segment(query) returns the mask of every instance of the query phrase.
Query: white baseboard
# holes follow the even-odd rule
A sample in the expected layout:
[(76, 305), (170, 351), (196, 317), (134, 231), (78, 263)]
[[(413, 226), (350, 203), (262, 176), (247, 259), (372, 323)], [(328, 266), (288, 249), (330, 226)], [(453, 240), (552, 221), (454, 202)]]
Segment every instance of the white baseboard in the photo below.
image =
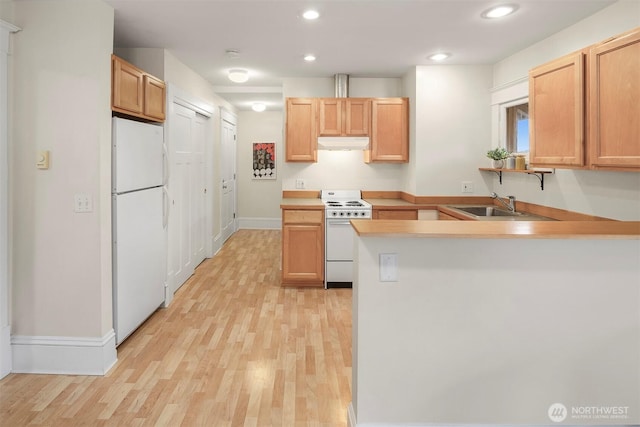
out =
[(11, 336), (11, 342), (13, 365), (12, 372), (17, 373), (87, 375), (105, 375), (117, 361), (117, 355), (115, 343), (115, 332), (112, 330), (101, 338), (21, 336)]
[(281, 218), (239, 218), (238, 223), (239, 229), (276, 229), (280, 231), (282, 222)]
[(0, 379), (7, 375), (11, 372), (12, 368), (11, 338), (10, 333), (11, 329), (10, 325), (6, 325), (0, 329)]
[(353, 402), (350, 402), (347, 409), (347, 421), (348, 427), (356, 427), (357, 425), (355, 413), (353, 406)]

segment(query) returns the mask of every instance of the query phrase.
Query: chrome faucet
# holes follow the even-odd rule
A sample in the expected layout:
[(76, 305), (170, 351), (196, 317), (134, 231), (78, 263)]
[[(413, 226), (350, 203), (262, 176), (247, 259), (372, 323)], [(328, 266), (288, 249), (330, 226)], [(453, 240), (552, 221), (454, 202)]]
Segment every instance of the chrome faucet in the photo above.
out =
[(508, 200), (509, 198), (509, 202), (508, 204), (502, 200), (498, 194), (494, 192), (490, 193), (491, 198), (495, 199), (508, 209), (511, 212), (515, 212), (515, 197), (513, 196), (507, 196)]

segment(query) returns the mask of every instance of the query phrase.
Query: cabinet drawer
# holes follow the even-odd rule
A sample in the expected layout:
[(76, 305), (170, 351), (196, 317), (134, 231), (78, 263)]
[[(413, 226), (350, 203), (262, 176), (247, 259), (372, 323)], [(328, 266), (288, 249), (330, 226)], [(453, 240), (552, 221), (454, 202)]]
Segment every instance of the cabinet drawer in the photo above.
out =
[(403, 220), (418, 220), (418, 210), (378, 210), (376, 215), (374, 219)]
[(284, 210), (283, 213), (283, 221), (285, 224), (290, 223), (306, 223), (321, 224), (323, 220), (323, 211), (311, 210)]

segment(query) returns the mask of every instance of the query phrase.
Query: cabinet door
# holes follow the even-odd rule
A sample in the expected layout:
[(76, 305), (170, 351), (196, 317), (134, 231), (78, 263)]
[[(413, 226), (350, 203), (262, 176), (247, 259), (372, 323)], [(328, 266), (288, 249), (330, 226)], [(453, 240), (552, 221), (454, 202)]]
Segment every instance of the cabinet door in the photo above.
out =
[(149, 75), (144, 75), (144, 114), (149, 117), (163, 121), (165, 120), (165, 84), (164, 82)]
[(316, 112), (317, 106), (316, 99), (308, 98), (287, 98), (286, 139), (286, 161), (305, 162), (317, 162), (317, 156)]
[(112, 109), (125, 113), (129, 112), (139, 114), (143, 113), (144, 100), (143, 79), (144, 73), (140, 70), (123, 61), (116, 57), (112, 57)]
[(345, 99), (345, 113), (344, 134), (350, 136), (369, 136), (370, 118), (371, 118), (370, 111), (370, 99), (353, 98), (353, 99)]
[(584, 133), (584, 58), (583, 52), (577, 52), (532, 69), (529, 74), (530, 148), (530, 163), (535, 166), (561, 166), (580, 167), (585, 164)]
[(365, 154), (365, 162), (388, 162), (395, 163), (408, 162), (409, 154), (408, 127), (408, 99), (404, 98), (378, 98), (371, 101), (372, 118), (371, 125), (371, 148)]
[(324, 279), (324, 253), (323, 246), (324, 236), (322, 224), (301, 224), (297, 225), (283, 225), (283, 234), (282, 283), (293, 283), (305, 285), (313, 285), (322, 286)]
[(319, 99), (319, 123), (318, 128), (319, 136), (340, 136), (343, 132), (343, 107), (344, 103), (341, 99), (329, 98)]
[(594, 47), (589, 51), (589, 127), (590, 165), (596, 167), (640, 168), (640, 30), (611, 41)]

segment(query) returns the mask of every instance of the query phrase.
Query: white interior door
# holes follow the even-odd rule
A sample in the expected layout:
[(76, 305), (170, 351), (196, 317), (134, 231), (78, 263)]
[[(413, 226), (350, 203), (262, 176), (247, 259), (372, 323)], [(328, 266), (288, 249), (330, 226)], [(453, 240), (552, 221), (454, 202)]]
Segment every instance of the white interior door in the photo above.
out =
[(235, 224), (236, 198), (235, 188), (236, 184), (236, 124), (222, 117), (222, 123), (221, 152), (221, 234), (222, 242), (226, 241), (236, 230)]
[(174, 103), (170, 117), (171, 123), (169, 133), (168, 147), (170, 159), (170, 171), (168, 183), (168, 190), (170, 199), (169, 214), (168, 250), (169, 262), (168, 271), (169, 281), (172, 293), (180, 287), (193, 273), (195, 267), (193, 259), (192, 242), (192, 228), (191, 224), (193, 216), (192, 166), (193, 162), (192, 147), (192, 123), (195, 119), (196, 115), (194, 111)]
[(192, 261), (196, 266), (206, 258), (206, 214), (205, 212), (206, 182), (205, 152), (207, 129), (207, 118), (201, 115), (196, 113), (195, 118), (192, 122), (192, 141), (193, 145), (192, 158), (192, 183), (191, 187), (192, 193), (192, 221), (191, 239)]
[(173, 103), (170, 116), (168, 147), (170, 162), (168, 189), (170, 199), (168, 257), (168, 281), (171, 295), (193, 274), (195, 268), (206, 256), (206, 235), (207, 227), (206, 202), (206, 170), (205, 153), (208, 135), (208, 118), (178, 103)]

